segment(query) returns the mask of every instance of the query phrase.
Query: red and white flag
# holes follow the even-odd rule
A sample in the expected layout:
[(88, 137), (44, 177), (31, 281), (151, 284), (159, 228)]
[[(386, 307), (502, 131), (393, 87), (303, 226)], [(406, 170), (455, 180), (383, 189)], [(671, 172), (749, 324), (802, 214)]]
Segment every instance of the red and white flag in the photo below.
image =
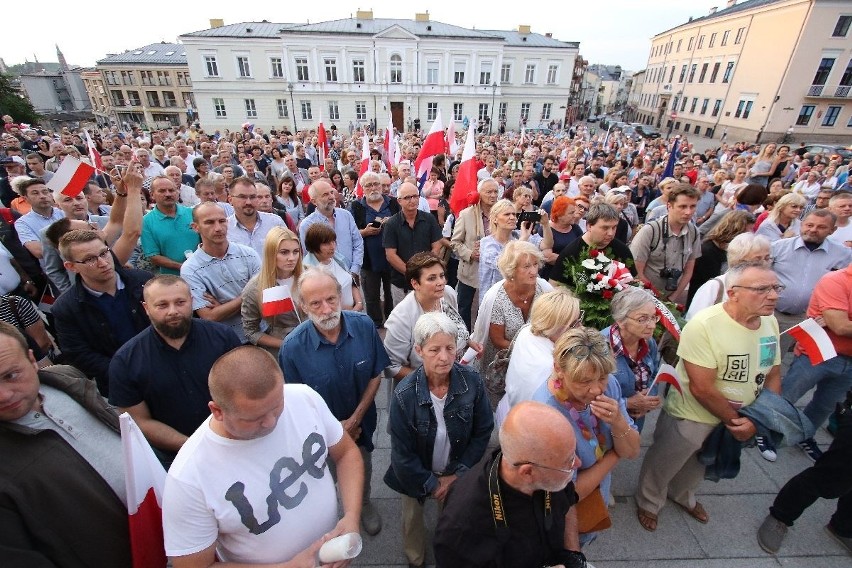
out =
[(450, 206), (457, 219), (462, 210), (475, 203), (478, 198), (477, 186), (478, 182), (477, 176), (476, 157), (475, 126), (472, 121), (469, 126), (462, 157), (457, 176), (450, 198)]
[(361, 176), (362, 176), (369, 171), (370, 161), (370, 153), (369, 138), (366, 132), (364, 132), (362, 140), (362, 152), (361, 165), (359, 175), (359, 179), (356, 188), (356, 194), (359, 199), (364, 195), (362, 187), (360, 183)]
[(95, 172), (95, 168), (69, 155), (64, 158), (58, 169), (50, 181), (45, 185), (54, 192), (58, 191), (67, 196), (74, 197), (80, 193)]
[(262, 313), (263, 317), (271, 317), (296, 310), (292, 299), (289, 286), (280, 285), (264, 289), (262, 295)]
[(389, 116), (389, 121), (385, 133), (383, 145), (384, 147), (384, 158), (388, 171), (390, 171), (391, 167), (396, 164), (397, 157), (395, 156), (396, 146), (394, 135), (394, 129), (392, 121), (392, 117)]
[(455, 125), (455, 121), (450, 121), (447, 129), (446, 136), (446, 152), (449, 156), (454, 157), (458, 150), (459, 146), (458, 142), (456, 138)]
[(650, 392), (653, 386), (658, 382), (670, 384), (683, 396), (683, 392), (679, 376), (675, 368), (669, 364), (663, 363), (661, 365), (657, 375), (648, 387), (648, 392)]
[(162, 522), (162, 498), (166, 477), (166, 472), (139, 428), (128, 413), (123, 413), (120, 417), (120, 425), (124, 463), (132, 563), (133, 568), (164, 568), (167, 561), (164, 546)]
[(92, 139), (89, 134), (88, 131), (84, 130), (85, 139), (87, 144), (89, 156), (92, 163), (97, 171), (103, 172), (103, 165), (101, 155), (97, 150), (93, 140)]
[(673, 336), (675, 340), (679, 340), (681, 331), (679, 324), (676, 318), (660, 299), (654, 298), (656, 313), (661, 317), (660, 322), (667, 331)]
[[(415, 173), (417, 178), (421, 177), (423, 173), (428, 172), (424, 163), (426, 159), (443, 153), (445, 148), (445, 137), (440, 110), (439, 109), (437, 115), (424, 141), (420, 151), (415, 161)], [(431, 160), (428, 164), (431, 170)]]
[(328, 154), (329, 148), (326, 131), (323, 124), (321, 114), (317, 132), (317, 145), (318, 159), (320, 171), (325, 171), (325, 159)]
[(788, 333), (797, 340), (799, 347), (808, 357), (814, 366), (837, 356), (836, 350), (830, 338), (824, 329), (812, 318), (808, 318), (801, 323), (787, 330), (783, 333)]

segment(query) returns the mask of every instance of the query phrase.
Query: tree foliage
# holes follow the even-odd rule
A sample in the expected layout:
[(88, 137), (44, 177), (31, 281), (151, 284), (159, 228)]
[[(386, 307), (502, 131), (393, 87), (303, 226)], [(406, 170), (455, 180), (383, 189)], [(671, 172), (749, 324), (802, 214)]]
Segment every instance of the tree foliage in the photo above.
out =
[(11, 116), (16, 123), (20, 123), (33, 124), (39, 122), (39, 117), (29, 100), (19, 95), (12, 87), (10, 75), (0, 74), (0, 116), (7, 114)]

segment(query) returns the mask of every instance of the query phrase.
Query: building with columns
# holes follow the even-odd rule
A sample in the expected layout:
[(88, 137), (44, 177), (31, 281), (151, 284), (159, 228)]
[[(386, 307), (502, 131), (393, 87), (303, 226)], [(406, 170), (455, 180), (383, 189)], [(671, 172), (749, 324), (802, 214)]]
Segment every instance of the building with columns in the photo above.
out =
[(428, 14), (417, 14), (413, 20), (374, 18), (372, 11), (358, 11), (355, 17), (311, 24), (245, 23), (226, 25), (212, 19), (210, 29), (181, 35), (202, 125), (208, 130), (238, 128), (247, 121), (265, 129), (315, 127), (321, 117), (326, 127), (335, 125), (341, 130), (374, 122), (382, 129), (390, 119), (398, 130), (409, 128), (417, 121), (426, 129), (440, 109), (443, 123), (481, 120), (495, 131), (503, 120), (509, 130), (517, 129), (523, 120), (530, 127), (562, 122), (571, 97), (571, 85), (579, 43), (556, 40), (549, 34), (538, 34), (522, 24), (515, 31), (467, 29), (431, 20)]

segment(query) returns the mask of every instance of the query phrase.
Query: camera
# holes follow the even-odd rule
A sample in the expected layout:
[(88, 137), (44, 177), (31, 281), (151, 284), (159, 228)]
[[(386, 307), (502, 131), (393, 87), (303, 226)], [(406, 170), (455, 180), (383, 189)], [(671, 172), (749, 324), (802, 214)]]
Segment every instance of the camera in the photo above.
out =
[(518, 215), (517, 222), (517, 229), (520, 229), (523, 223), (532, 223), (530, 224), (538, 223), (541, 219), (541, 214), (537, 211), (523, 211)]
[(677, 269), (671, 268), (664, 268), (660, 270), (659, 275), (662, 278), (666, 279), (665, 286), (665, 291), (675, 291), (677, 288), (679, 279), (682, 275), (682, 271)]

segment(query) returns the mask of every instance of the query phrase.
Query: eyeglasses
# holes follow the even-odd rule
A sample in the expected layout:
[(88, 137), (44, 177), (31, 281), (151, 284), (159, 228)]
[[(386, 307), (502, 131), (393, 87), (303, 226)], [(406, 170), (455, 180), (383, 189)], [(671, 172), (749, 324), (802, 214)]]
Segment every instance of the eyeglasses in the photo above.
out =
[(777, 285), (772, 285), (756, 287), (739, 285), (734, 285), (730, 287), (735, 288), (744, 288), (752, 291), (760, 295), (766, 295), (770, 293), (770, 291), (775, 291), (776, 293), (780, 293), (786, 289), (786, 286), (781, 284), (775, 284)]
[(511, 464), (515, 467), (519, 467), (523, 465), (529, 465), (546, 469), (554, 471), (557, 471), (574, 476), (573, 475), (576, 470), (575, 466), (576, 464), (576, 453), (572, 458), (570, 468), (566, 469), (547, 466), (535, 462), (529, 461), (521, 461)]
[(231, 197), (236, 199), (245, 200), (255, 200), (260, 198), (255, 194), (256, 195), (232, 195)]
[(582, 326), (585, 313), (585, 311), (584, 310), (580, 310), (578, 317), (575, 321), (571, 323), (569, 327), (570, 329), (574, 329)]
[(419, 196), (415, 194), (413, 195), (403, 196), (399, 196), (398, 199), (400, 201), (408, 201), (413, 199), (417, 199)]
[(628, 320), (629, 319), (643, 325), (651, 324), (651, 323), (655, 324), (660, 321), (660, 316), (655, 314), (654, 316), (649, 315), (645, 315), (638, 317), (632, 317), (628, 316)]
[(364, 187), (372, 187), (380, 185), (382, 185), (378, 182), (371, 182), (369, 183), (365, 183), (361, 185)]
[(602, 356), (607, 356), (610, 352), (608, 345), (603, 341), (588, 344), (582, 343), (575, 345), (564, 350), (560, 355), (560, 359), (566, 355), (570, 354), (577, 359), (580, 360), (588, 359), (593, 353)]
[(70, 261), (76, 264), (82, 264), (93, 267), (97, 265), (100, 260), (105, 260), (110, 257), (111, 252), (111, 248), (105, 248), (103, 251), (96, 255), (91, 256), (87, 257), (80, 261)]

